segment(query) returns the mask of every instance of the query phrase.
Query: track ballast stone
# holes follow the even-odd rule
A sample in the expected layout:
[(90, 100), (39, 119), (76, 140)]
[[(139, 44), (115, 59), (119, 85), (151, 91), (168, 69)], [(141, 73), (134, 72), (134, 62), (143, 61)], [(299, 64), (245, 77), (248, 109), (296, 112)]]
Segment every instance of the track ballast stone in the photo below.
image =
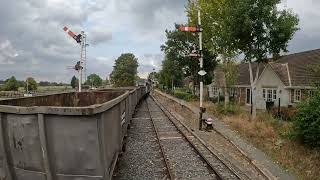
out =
[(160, 147), (157, 141), (156, 135), (154, 131), (152, 123), (150, 119), (149, 113), (147, 113), (146, 103), (143, 101), (134, 117), (130, 126), (131, 127), (128, 131), (128, 135), (126, 147), (126, 150), (119, 159), (114, 175), (113, 179), (118, 180), (141, 179), (168, 179), (166, 167), (164, 161), (163, 157), (160, 150)]

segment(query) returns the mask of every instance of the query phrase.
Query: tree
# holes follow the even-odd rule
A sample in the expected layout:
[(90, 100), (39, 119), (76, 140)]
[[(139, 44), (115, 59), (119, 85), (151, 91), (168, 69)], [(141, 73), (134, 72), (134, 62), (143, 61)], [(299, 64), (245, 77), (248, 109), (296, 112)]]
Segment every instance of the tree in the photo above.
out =
[(77, 80), (76, 76), (73, 76), (71, 80), (71, 83), (70, 84), (73, 89), (75, 89), (78, 85), (78, 78)]
[(252, 62), (263, 63), (270, 55), (277, 58), (282, 51), (286, 52), (287, 50), (288, 41), (292, 39), (294, 33), (298, 30), (297, 26), (299, 21), (298, 17), (293, 12), (286, 10), (278, 10), (277, 6), (282, 0), (216, 0), (212, 1), (200, 0), (196, 3), (190, 2), (187, 10), (190, 23), (196, 24), (196, 12), (199, 5), (201, 10), (205, 16), (202, 27), (204, 31), (204, 43), (210, 50), (222, 55), (223, 62), (225, 62), (225, 58), (234, 56), (234, 54), (244, 54), (244, 61), (248, 62), (249, 66), (250, 78), (252, 93), (252, 99), (253, 119), (256, 115), (255, 96), (256, 92), (255, 88), (259, 73), (259, 65), (257, 66), (256, 75), (253, 77)]
[(222, 69), (224, 73), (225, 77), (225, 83), (226, 87), (230, 87), (234, 85), (235, 84), (237, 75), (236, 76), (237, 70), (237, 66), (236, 61), (232, 59), (229, 59), (222, 64)]
[[(285, 10), (278, 10), (277, 5), (282, 1), (278, 0), (270, 0), (266, 1), (256, 0), (226, 0), (226, 14), (225, 21), (228, 25), (226, 30), (229, 37), (228, 39), (233, 39), (232, 44), (233, 48), (239, 49), (240, 52), (244, 54), (245, 58), (244, 59), (249, 65), (250, 79), (252, 94), (252, 118), (256, 118), (256, 85), (259, 75), (259, 64), (266, 61), (267, 57), (270, 55), (277, 57), (281, 51), (287, 52), (288, 41), (291, 40), (294, 34), (298, 29), (299, 18), (293, 12)], [(252, 61), (257, 63), (255, 76), (253, 76)]]
[(177, 85), (182, 84), (183, 76), (183, 72), (181, 67), (178, 63), (178, 62), (171, 59), (165, 58), (162, 62), (162, 69), (159, 73), (159, 83), (169, 88), (173, 88), (174, 84)]
[(15, 76), (12, 76), (12, 77), (6, 80), (5, 82), (4, 89), (7, 91), (18, 91), (19, 85), (18, 81), (16, 80)]
[(33, 91), (37, 90), (38, 86), (37, 82), (33, 79), (35, 78), (29, 77), (26, 79), (26, 82), (24, 88), (26, 91)]
[(90, 74), (87, 79), (86, 85), (87, 83), (87, 85), (96, 86), (101, 86), (102, 84), (102, 79), (96, 74)]
[[(187, 7), (187, 11), (190, 25), (195, 26), (198, 24), (198, 9), (201, 8), (202, 19), (202, 23), (201, 27), (203, 31), (204, 46), (207, 47), (210, 52), (214, 54), (218, 54), (221, 58), (220, 57), (221, 63), (220, 67), (226, 67), (230, 65), (230, 61), (237, 55), (237, 49), (232, 46), (232, 42), (228, 33), (227, 28), (228, 25), (224, 19), (226, 11), (226, 0), (216, 0), (212, 1), (204, 0), (199, 0), (196, 2), (190, 1)], [(224, 97), (225, 107), (227, 107), (229, 100), (229, 91), (230, 83), (223, 81), (224, 91)], [(225, 71), (229, 68), (222, 68), (225, 76), (231, 72)], [(226, 81), (229, 77), (224, 77)]]
[[(186, 32), (181, 32), (177, 30), (170, 31), (166, 30), (166, 35), (167, 39), (164, 45), (161, 46), (161, 50), (164, 51), (166, 58), (164, 63), (170, 63), (172, 64), (165, 67), (173, 69), (176, 68), (180, 69), (178, 74), (181, 74), (185, 77), (191, 77), (195, 86), (199, 81), (199, 77), (198, 73), (200, 69), (198, 59), (194, 59), (189, 56), (192, 51), (199, 53), (198, 49), (199, 45), (198, 39), (197, 35), (192, 33)], [(215, 54), (209, 52), (205, 46), (203, 49), (204, 59), (204, 70), (209, 73), (204, 77), (204, 84), (211, 84), (212, 79), (211, 73), (216, 65), (216, 58)], [(176, 74), (167, 74), (174, 77), (179, 76)], [(176, 67), (169, 67), (173, 65)], [(168, 70), (169, 73), (173, 71)], [(180, 25), (176, 25), (177, 28)], [(161, 67), (164, 68), (165, 66)]]
[(111, 79), (112, 84), (116, 87), (134, 86), (135, 84), (136, 79), (137, 75), (138, 61), (136, 57), (133, 54), (129, 53), (125, 53), (127, 54), (122, 54), (115, 62), (115, 64), (112, 72), (110, 77)]

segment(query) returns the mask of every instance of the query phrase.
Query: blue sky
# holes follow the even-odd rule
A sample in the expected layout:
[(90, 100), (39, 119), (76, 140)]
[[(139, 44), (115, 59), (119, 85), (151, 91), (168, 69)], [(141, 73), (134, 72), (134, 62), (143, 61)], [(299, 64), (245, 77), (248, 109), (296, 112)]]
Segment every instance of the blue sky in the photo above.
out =
[[(9, 1), (1, 0), (0, 19), (1, 26), (0, 31), (0, 79), (5, 79), (14, 74), (18, 79), (23, 79), (27, 76), (35, 77), (37, 81), (45, 81), (70, 82), (71, 77), (77, 73), (65, 67), (75, 64), (79, 57), (79, 46), (62, 31), (63, 26), (67, 26), (77, 33), (84, 29), (88, 34), (89, 45), (88, 52), (88, 74), (97, 73), (104, 79), (111, 73), (114, 61), (120, 54), (129, 52), (135, 54), (139, 60), (139, 75), (145, 77), (155, 68), (159, 71), (163, 55), (159, 46), (165, 42), (165, 29), (172, 29), (175, 22), (180, 23), (186, 22), (185, 11), (186, 0), (67, 0), (13, 0)], [(300, 18), (300, 30), (289, 44), (290, 53), (319, 48), (320, 36), (320, 10), (320, 2), (316, 0), (288, 0), (287, 7), (297, 13)]]

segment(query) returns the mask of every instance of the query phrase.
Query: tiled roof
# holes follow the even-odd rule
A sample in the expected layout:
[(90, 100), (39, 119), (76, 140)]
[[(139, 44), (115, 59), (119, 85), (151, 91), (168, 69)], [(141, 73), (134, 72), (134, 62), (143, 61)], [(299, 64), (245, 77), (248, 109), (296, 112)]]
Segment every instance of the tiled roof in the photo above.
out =
[(288, 63), (289, 73), (290, 71), (291, 82), (292, 86), (313, 86), (313, 85), (315, 81), (320, 81), (320, 79), (315, 76), (311, 70), (311, 67), (320, 65), (320, 49), (316, 49), (316, 50), (309, 51), (293, 54), (280, 57), (276, 62), (279, 63), (283, 64)]
[[(247, 85), (249, 86), (251, 84), (250, 81), (249, 64), (247, 63), (242, 63), (237, 66), (237, 74), (236, 85)], [(255, 78), (256, 74), (257, 67), (258, 63), (252, 63), (253, 75), (253, 79)], [(260, 63), (259, 66), (259, 77), (263, 71), (264, 67), (265, 69), (266, 64), (262, 63)]]
[(271, 62), (269, 63), (271, 67), (281, 80), (285, 85), (286, 86), (290, 86), (290, 80), (289, 76), (287, 63), (283, 64), (274, 62)]
[[(320, 66), (320, 49), (314, 50), (282, 56), (275, 61), (270, 61), (269, 63), (272, 68), (286, 86), (312, 86), (316, 81), (320, 82), (320, 79), (311, 72), (311, 67), (316, 66)], [(249, 65), (247, 63), (243, 63), (238, 65), (237, 70), (238, 70), (237, 85), (250, 85)], [(265, 63), (260, 63), (260, 70), (259, 77), (267, 64)], [(252, 63), (253, 70), (253, 74), (255, 77), (256, 66), (257, 68), (257, 63)]]

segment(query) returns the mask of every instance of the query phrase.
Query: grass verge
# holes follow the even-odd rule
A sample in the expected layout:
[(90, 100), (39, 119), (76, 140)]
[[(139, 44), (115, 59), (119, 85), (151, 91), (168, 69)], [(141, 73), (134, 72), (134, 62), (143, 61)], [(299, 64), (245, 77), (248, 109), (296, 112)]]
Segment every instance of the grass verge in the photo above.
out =
[(240, 135), (249, 141), (256, 147), (264, 152), (278, 164), (296, 175), (300, 179), (306, 179), (315, 180), (320, 178), (320, 149), (313, 149), (290, 138), (289, 133), (291, 126), (290, 122), (281, 121), (274, 118), (269, 114), (265, 112), (258, 112), (258, 116), (256, 120), (251, 120), (250, 115), (246, 111), (242, 110), (233, 115), (227, 114), (227, 115), (219, 113), (218, 112), (214, 105), (210, 105), (209, 111), (214, 114), (219, 116), (219, 119), (226, 123), (234, 130), (240, 133)]

